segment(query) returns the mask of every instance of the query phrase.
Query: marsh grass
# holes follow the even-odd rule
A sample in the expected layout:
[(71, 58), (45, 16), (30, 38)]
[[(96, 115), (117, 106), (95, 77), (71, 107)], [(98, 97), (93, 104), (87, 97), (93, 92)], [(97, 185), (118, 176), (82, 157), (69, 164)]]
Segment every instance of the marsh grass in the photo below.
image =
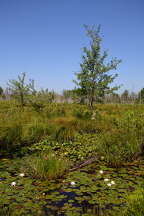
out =
[(140, 144), (137, 138), (137, 137), (132, 134), (128, 134), (123, 131), (123, 133), (116, 131), (116, 132), (112, 134), (110, 133), (106, 133), (99, 136), (99, 139), (97, 143), (97, 151), (103, 155), (107, 163), (111, 166), (116, 167), (120, 167), (123, 163), (127, 161), (131, 161), (136, 153), (139, 152), (140, 146)]
[(122, 216), (143, 216), (144, 214), (144, 190), (142, 189), (140, 189), (136, 191), (127, 197), (127, 203), (125, 208), (122, 212), (117, 215)]
[(55, 140), (61, 143), (65, 142), (74, 141), (76, 132), (73, 128), (68, 128), (63, 126), (61, 127), (56, 130), (55, 136)]
[(60, 178), (64, 175), (65, 171), (67, 170), (69, 166), (69, 162), (63, 159), (61, 159), (57, 157), (51, 152), (44, 153), (42, 152), (37, 156), (31, 156), (26, 160), (27, 168), (26, 172), (27, 172), (34, 178), (42, 179), (43, 180), (48, 180)]
[(7, 207), (3, 205), (2, 207), (1, 205), (0, 212), (0, 216), (14, 216), (14, 215), (11, 208)]
[[(142, 105), (99, 105), (94, 106), (94, 110), (90, 110), (86, 105), (48, 103), (44, 102), (42, 110), (38, 112), (29, 104), (22, 109), (19, 107), (15, 101), (9, 100), (11, 101), (0, 101), (0, 153), (2, 156), (6, 152), (14, 155), (18, 148), (29, 147), (35, 143), (43, 142), (45, 139), (52, 140), (56, 148), (59, 144), (59, 149), (61, 149), (62, 144), (67, 143), (69, 147), (66, 150), (71, 158), (77, 160), (78, 153), (80, 158), (84, 156), (82, 155), (89, 156), (89, 152), (98, 153), (104, 156), (107, 163), (112, 166), (121, 166), (124, 161), (133, 160), (133, 156), (142, 150), (141, 146), (144, 142), (144, 106)], [(62, 152), (66, 152), (64, 148)], [(93, 136), (97, 137), (94, 140)]]

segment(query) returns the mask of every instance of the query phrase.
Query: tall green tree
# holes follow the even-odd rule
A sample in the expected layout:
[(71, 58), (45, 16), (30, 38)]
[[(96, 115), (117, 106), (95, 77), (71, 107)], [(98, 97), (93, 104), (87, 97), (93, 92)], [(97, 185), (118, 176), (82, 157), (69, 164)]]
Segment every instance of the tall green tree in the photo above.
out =
[(29, 81), (28, 85), (25, 81), (26, 75), (25, 71), (24, 73), (23, 71), (21, 75), (18, 75), (18, 79), (16, 80), (9, 80), (8, 84), (9, 88), (9, 89), (14, 97), (19, 101), (22, 107), (26, 104), (26, 100), (28, 96), (36, 93), (35, 89), (34, 88), (34, 80), (29, 80)]
[(95, 26), (92, 27), (85, 25), (86, 33), (87, 31), (87, 36), (90, 37), (90, 46), (89, 48), (85, 47), (83, 49), (82, 62), (80, 65), (81, 71), (77, 73), (76, 74), (77, 80), (74, 81), (77, 87), (76, 86), (76, 91), (79, 96), (83, 99), (88, 101), (88, 104), (92, 107), (94, 102), (97, 101), (101, 101), (104, 97), (105, 93), (106, 94), (112, 93), (119, 88), (119, 86), (116, 86), (112, 88), (109, 86), (114, 80), (117, 76), (117, 74), (111, 75), (113, 74), (109, 74), (109, 71), (114, 70), (116, 70), (117, 66), (121, 61), (116, 58), (111, 59), (110, 62), (106, 61), (108, 56), (108, 51), (101, 51), (101, 46), (102, 38), (100, 34), (100, 27), (99, 25), (97, 29)]

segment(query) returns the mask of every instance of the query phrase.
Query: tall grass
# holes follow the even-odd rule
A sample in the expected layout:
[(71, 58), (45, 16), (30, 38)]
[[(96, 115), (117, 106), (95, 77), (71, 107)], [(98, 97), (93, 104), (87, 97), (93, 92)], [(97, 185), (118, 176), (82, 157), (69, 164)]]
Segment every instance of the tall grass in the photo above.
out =
[(144, 191), (143, 189), (139, 189), (141, 190), (138, 190), (133, 193), (127, 197), (127, 204), (125, 208), (122, 212), (117, 215), (122, 216), (143, 216), (144, 214)]
[(27, 171), (26, 172), (30, 174), (33, 178), (43, 179), (44, 180), (60, 178), (64, 175), (64, 171), (65, 172), (67, 168), (68, 170), (69, 165), (68, 161), (59, 158), (54, 155), (54, 153), (48, 152), (49, 153), (43, 152), (45, 153), (41, 152), (39, 155), (35, 156), (29, 156), (26, 161), (27, 169)]
[[(54, 140), (52, 141), (61, 144), (66, 142), (69, 143), (69, 148), (73, 148), (76, 146), (75, 152), (84, 149), (85, 155), (89, 155), (85, 151), (90, 152), (89, 149), (96, 150), (92, 153), (98, 153), (105, 156), (105, 159), (109, 165), (116, 166), (120, 166), (125, 161), (132, 160), (137, 153), (144, 154), (143, 150), (144, 140), (144, 105), (96, 105), (92, 111), (87, 106), (83, 105), (67, 104), (44, 103), (42, 109), (38, 113), (30, 104), (22, 110), (16, 103), (15, 101), (0, 101), (0, 154), (3, 155), (5, 151), (12, 153), (24, 146), (29, 146), (35, 143), (41, 142), (46, 139)], [(82, 141), (77, 140), (78, 135), (81, 135)], [(69, 154), (71, 155), (73, 151), (69, 150)], [(94, 141), (93, 136), (97, 136)], [(82, 137), (87, 137), (84, 140)]]

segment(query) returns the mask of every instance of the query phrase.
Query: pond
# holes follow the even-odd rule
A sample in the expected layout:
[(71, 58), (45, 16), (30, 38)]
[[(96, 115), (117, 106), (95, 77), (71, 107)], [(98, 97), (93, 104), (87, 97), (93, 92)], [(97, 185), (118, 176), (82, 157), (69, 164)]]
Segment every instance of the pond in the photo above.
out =
[[(144, 161), (142, 160), (127, 164), (119, 169), (107, 167), (104, 161), (97, 161), (87, 166), (67, 174), (60, 179), (54, 180), (42, 181), (38, 179), (32, 179), (26, 172), (23, 178), (20, 176), (21, 168), (21, 159), (0, 159), (0, 204), (1, 210), (0, 215), (22, 215), (40, 215), (44, 216), (49, 215), (54, 216), (58, 215), (62, 216), (69, 215), (96, 215), (100, 216), (105, 214), (110, 216), (112, 212), (119, 211), (125, 204), (127, 197), (127, 195), (137, 189), (144, 187)], [(15, 181), (15, 186), (10, 185)]]

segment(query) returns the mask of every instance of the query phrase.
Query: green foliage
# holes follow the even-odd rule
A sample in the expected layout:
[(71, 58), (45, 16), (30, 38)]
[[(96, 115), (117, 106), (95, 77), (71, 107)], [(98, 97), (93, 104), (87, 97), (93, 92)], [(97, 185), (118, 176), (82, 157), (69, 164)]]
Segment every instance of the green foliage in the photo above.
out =
[(57, 117), (65, 117), (66, 115), (67, 109), (66, 105), (61, 104), (61, 105), (53, 103), (51, 104), (45, 104), (45, 106), (43, 110), (43, 114), (45, 114), (45, 117), (49, 119), (53, 119)]
[(50, 135), (54, 132), (54, 128), (52, 126), (45, 123), (39, 122), (40, 123), (37, 122), (30, 124), (23, 128), (22, 141), (22, 142), (26, 144), (26, 145), (40, 141), (43, 137), (46, 137)]
[(33, 122), (30, 124), (23, 125), (20, 123), (19, 125), (17, 122), (5, 127), (1, 128), (0, 141), (0, 146), (1, 154), (7, 151), (8, 152), (12, 154), (13, 151), (14, 153), (16, 149), (19, 149), (24, 146), (29, 146), (29, 145), (39, 141), (45, 137), (46, 137), (52, 134), (54, 130), (52, 126), (50, 126), (47, 124), (43, 123), (42, 125), (41, 121), (39, 124), (34, 122)]
[(127, 161), (131, 161), (140, 156), (144, 156), (144, 149), (143, 145), (144, 141), (144, 134), (143, 105), (98, 105), (91, 110), (89, 110), (86, 106), (70, 104), (55, 104), (43, 103), (44, 106), (41, 112), (36, 112), (30, 104), (24, 107), (22, 112), (20, 108), (14, 101), (1, 101), (0, 106), (0, 154), (3, 155), (7, 153), (15, 154), (27, 152), (26, 148), (36, 143), (40, 143), (40, 147), (45, 150), (49, 146), (60, 155), (66, 155), (66, 157), (73, 161), (81, 160), (91, 156), (97, 153), (104, 156), (107, 163), (112, 166), (120, 166)]
[(60, 127), (56, 132), (55, 136), (55, 140), (61, 143), (66, 142), (73, 141), (75, 137), (75, 133), (76, 133), (73, 128), (67, 128), (64, 126)]
[(10, 209), (10, 208), (6, 206), (2, 206), (0, 209), (0, 216), (13, 216), (11, 215), (15, 216), (12, 214), (12, 209)]
[(73, 113), (73, 115), (79, 119), (81, 119), (86, 120), (91, 119), (92, 115), (92, 111), (88, 109), (75, 109)]
[(25, 82), (26, 74), (24, 71), (22, 74), (18, 76), (18, 80), (10, 80), (8, 84), (9, 88), (9, 89), (11, 92), (13, 96), (14, 97), (19, 101), (22, 107), (26, 104), (26, 99), (29, 95), (37, 93), (36, 92), (34, 88), (34, 80), (30, 80), (29, 84), (26, 84)]
[(42, 152), (37, 156), (32, 156), (28, 158), (26, 162), (27, 166), (27, 172), (34, 178), (43, 179), (47, 180), (50, 179), (54, 179), (62, 177), (64, 174), (64, 173), (68, 167), (68, 161), (61, 159), (55, 156), (54, 153), (48, 152)]
[(84, 47), (83, 50), (84, 54), (82, 57), (83, 62), (80, 64), (81, 70), (80, 72), (76, 74), (77, 78), (77, 81), (74, 81), (75, 83), (78, 87), (76, 91), (83, 101), (88, 100), (88, 103), (91, 107), (95, 101), (99, 101), (98, 102), (102, 100), (105, 94), (112, 93), (113, 91), (118, 89), (118, 87), (116, 87), (110, 88), (109, 86), (114, 80), (117, 76), (117, 74), (113, 75), (109, 75), (108, 72), (115, 69), (116, 71), (117, 65), (122, 61), (115, 58), (113, 59), (108, 63), (105, 63), (108, 56), (108, 52), (104, 51), (102, 55), (101, 52), (101, 43), (102, 39), (100, 35), (100, 26), (96, 29), (97, 28), (86, 26), (85, 24), (85, 28), (87, 33), (91, 40), (90, 44), (90, 48), (88, 48)]
[(123, 130), (123, 133), (117, 132), (113, 133), (113, 135), (110, 134), (112, 133), (107, 133), (100, 136), (97, 150), (103, 155), (104, 155), (105, 159), (109, 165), (114, 167), (118, 167), (122, 166), (123, 163), (131, 160), (135, 153), (137, 153), (139, 150), (138, 142), (136, 137), (132, 134), (129, 134), (129, 137)]
[(144, 191), (143, 189), (139, 189), (141, 190), (138, 190), (133, 193), (127, 197), (127, 204), (125, 210), (121, 212), (123, 213), (119, 214), (122, 216), (143, 216), (144, 214)]
[[(4, 213), (10, 213), (10, 215), (44, 215), (50, 212), (50, 215), (56, 215), (58, 211), (59, 214), (72, 215), (86, 215), (90, 216), (95, 215), (108, 215), (106, 216), (118, 215), (118, 211), (123, 216), (122, 212), (129, 202), (129, 196), (127, 195), (133, 196), (132, 191), (143, 187), (143, 170), (144, 162), (141, 160), (130, 163), (118, 169), (107, 167), (107, 166), (104, 160), (96, 160), (94, 163), (72, 172), (65, 172), (61, 179), (55, 177), (51, 180), (47, 178), (46, 179), (40, 178), (35, 175), (31, 174), (31, 169), (28, 165), (32, 158), (38, 159), (36, 154), (27, 157), (10, 159), (4, 158), (0, 160), (0, 169), (1, 173), (0, 180), (0, 210), (4, 216)], [(105, 177), (109, 179), (109, 183), (112, 179), (116, 182), (110, 187), (108, 187), (107, 182), (104, 181)], [(57, 162), (59, 158), (67, 163), (63, 156), (56, 156)], [(53, 152), (46, 153), (47, 152), (42, 152), (42, 156), (46, 157)], [(12, 181), (16, 182), (16, 186), (11, 186)], [(24, 173), (25, 177), (20, 177), (19, 173)], [(86, 138), (82, 140), (82, 136), (80, 141), (86, 143)], [(99, 170), (104, 170), (103, 174), (100, 174)], [(75, 182), (75, 185), (71, 185), (71, 182)], [(53, 154), (52, 157), (56, 157)], [(47, 168), (47, 165), (43, 166)]]
[(99, 136), (98, 149), (98, 151), (102, 153), (101, 154), (105, 156), (106, 159), (108, 164), (112, 166), (120, 166), (125, 162), (129, 160), (129, 161), (134, 159), (136, 154), (142, 150), (140, 150), (142, 143), (143, 145), (144, 138), (144, 134), (143, 132), (144, 126), (139, 115), (137, 115), (133, 112), (126, 112), (123, 117), (113, 119), (114, 124), (112, 129), (107, 132), (103, 134), (103, 133)]
[(12, 151), (17, 148), (21, 145), (22, 128), (22, 126), (16, 123), (15, 123), (13, 124), (12, 124), (6, 127), (1, 127), (0, 130), (1, 128), (0, 141), (0, 151), (1, 153), (6, 151), (8, 152)]

